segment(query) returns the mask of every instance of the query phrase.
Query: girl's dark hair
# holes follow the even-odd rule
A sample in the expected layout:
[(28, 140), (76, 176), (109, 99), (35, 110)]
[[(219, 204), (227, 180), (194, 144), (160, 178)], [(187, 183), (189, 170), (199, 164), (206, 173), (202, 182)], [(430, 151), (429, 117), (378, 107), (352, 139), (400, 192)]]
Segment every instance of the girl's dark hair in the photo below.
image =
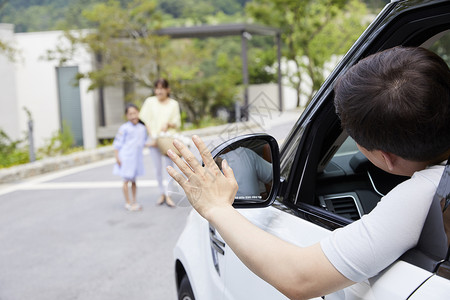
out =
[[(139, 109), (136, 105), (132, 103), (128, 103), (127, 105), (126, 103), (125, 110), (125, 114), (127, 114), (129, 109), (131, 108), (135, 108), (138, 112), (139, 110)], [(140, 119), (139, 118), (139, 123), (143, 124), (145, 127), (145, 123)]]
[(127, 105), (126, 103), (125, 110), (125, 114), (127, 114), (129, 109), (130, 108), (134, 108), (139, 111), (138, 107), (134, 104), (132, 103), (128, 103)]
[(362, 60), (352, 67), (341, 77), (337, 81), (335, 87), (335, 101), (336, 111), (340, 117), (342, 126), (357, 143), (368, 150), (380, 150), (392, 153), (409, 160), (430, 162), (450, 149), (450, 71), (448, 65), (437, 55), (430, 51), (423, 48), (417, 48), (395, 47), (372, 55)]

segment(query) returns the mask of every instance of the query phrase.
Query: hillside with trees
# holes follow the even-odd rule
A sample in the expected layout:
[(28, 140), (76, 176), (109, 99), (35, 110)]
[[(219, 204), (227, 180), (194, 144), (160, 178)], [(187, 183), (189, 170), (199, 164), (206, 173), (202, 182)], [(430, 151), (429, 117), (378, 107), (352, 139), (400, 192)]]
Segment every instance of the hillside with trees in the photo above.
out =
[[(15, 32), (22, 32), (82, 28), (88, 28), (94, 25), (79, 17), (83, 10), (89, 9), (99, 3), (107, 3), (108, 0), (0, 0), (0, 23), (10, 23), (15, 24)], [(177, 23), (181, 25), (195, 24), (217, 22), (215, 18), (232, 20), (235, 19), (241, 19), (245, 14), (245, 6), (250, 2), (257, 4), (265, 1), (255, 0), (186, 0), (181, 1), (177, 0), (159, 0), (157, 3), (158, 8), (165, 16), (165, 20), (169, 23)], [(364, 0), (363, 2), (374, 13), (378, 12), (390, 0)], [(119, 0), (121, 8), (125, 8), (134, 0)], [(296, 1), (300, 3), (309, 1)], [(280, 3), (284, 1), (274, 1)]]
[[(88, 10), (98, 4), (107, 3), (107, 0), (17, 0), (12, 1), (4, 0), (0, 0), (0, 22), (16, 24), (15, 32), (20, 32), (39, 31), (81, 28), (87, 28), (92, 27), (92, 23), (79, 17), (83, 10)], [(243, 15), (245, 6), (249, 0), (186, 0), (182, 1), (176, 0), (158, 0), (157, 7), (160, 12), (165, 15), (165, 19), (169, 23), (177, 23), (184, 22), (191, 24), (208, 23), (209, 19), (214, 16), (221, 17), (233, 16), (238, 17)], [(135, 0), (119, 0), (120, 7), (124, 9)]]

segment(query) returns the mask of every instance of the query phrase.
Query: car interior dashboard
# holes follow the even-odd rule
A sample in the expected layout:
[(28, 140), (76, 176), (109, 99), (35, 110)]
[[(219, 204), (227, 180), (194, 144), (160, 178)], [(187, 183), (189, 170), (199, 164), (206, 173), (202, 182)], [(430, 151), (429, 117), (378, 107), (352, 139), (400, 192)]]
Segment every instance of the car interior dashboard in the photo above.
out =
[(349, 137), (345, 136), (345, 140), (338, 149), (334, 149), (332, 154), (331, 159), (326, 160), (316, 178), (316, 182), (315, 205), (336, 214), (354, 221), (359, 219), (365, 214), (369, 213), (375, 207), (382, 197), (397, 185), (409, 177), (394, 175), (382, 170), (371, 163), (357, 148), (353, 140)]

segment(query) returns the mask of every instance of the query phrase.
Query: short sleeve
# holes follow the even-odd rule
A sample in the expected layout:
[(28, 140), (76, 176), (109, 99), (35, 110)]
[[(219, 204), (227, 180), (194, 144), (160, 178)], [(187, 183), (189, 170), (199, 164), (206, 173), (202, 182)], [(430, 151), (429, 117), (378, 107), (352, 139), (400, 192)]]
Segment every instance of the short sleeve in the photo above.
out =
[(125, 124), (121, 126), (120, 127), (114, 139), (113, 144), (114, 149), (120, 150), (122, 147), (125, 141), (126, 135), (126, 124)]
[(144, 144), (146, 143), (148, 138), (148, 134), (146, 126), (142, 124), (140, 124), (142, 128), (143, 133), (142, 136), (143, 136), (142, 145), (146, 145)]
[(139, 113), (139, 117), (146, 125), (150, 124), (151, 118), (151, 111), (150, 113), (151, 107), (150, 98), (147, 98), (144, 102), (141, 108)]
[(272, 164), (267, 161), (252, 151), (254, 157), (256, 170), (258, 179), (263, 182), (267, 183), (271, 182), (273, 178), (272, 169)]
[(175, 124), (177, 129), (180, 128), (181, 124), (181, 120), (179, 104), (176, 100), (172, 100), (175, 102), (173, 102), (174, 104), (171, 112), (170, 121), (168, 122)]

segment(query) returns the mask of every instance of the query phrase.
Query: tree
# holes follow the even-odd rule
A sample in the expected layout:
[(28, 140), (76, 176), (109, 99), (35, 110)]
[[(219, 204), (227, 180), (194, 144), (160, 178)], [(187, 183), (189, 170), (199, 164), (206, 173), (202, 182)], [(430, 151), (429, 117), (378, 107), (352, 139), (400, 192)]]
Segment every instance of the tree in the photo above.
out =
[[(97, 4), (105, 3), (109, 0), (13, 0), (0, 0), (0, 6), (4, 3), (4, 8), (0, 13), (0, 22), (16, 24), (16, 32), (22, 32), (52, 30), (60, 30), (66, 28), (89, 28), (91, 24), (86, 19), (80, 18), (82, 10), (88, 9)], [(171, 20), (176, 19), (184, 24), (203, 24), (211, 21), (211, 17), (223, 14), (228, 16), (243, 15), (245, 3), (250, 0), (158, 0), (157, 5), (158, 9)], [(135, 0), (118, 0), (122, 8), (126, 8)]]
[(67, 1), (61, 0), (39, 1), (34, 1), (18, 0), (16, 1), (0, 0), (0, 5), (4, 4), (3, 8), (0, 12), (0, 18), (1, 22), (15, 24), (15, 32), (39, 31), (57, 29), (58, 20), (59, 21), (64, 19), (64, 11)]
[(158, 77), (163, 76), (168, 78), (171, 84), (174, 97), (179, 100), (182, 108), (186, 113), (190, 121), (198, 126), (205, 117), (209, 117), (220, 107), (229, 107), (233, 104), (237, 81), (236, 71), (240, 72), (240, 64), (235, 64), (235, 57), (231, 54), (224, 59), (223, 47), (217, 42), (195, 40), (185, 40), (171, 41), (166, 37), (159, 36), (156, 31), (161, 28), (161, 16), (155, 1), (134, 0), (124, 9), (118, 0), (110, 0), (106, 3), (96, 4), (82, 11), (82, 16), (94, 27), (90, 31), (66, 31), (65, 35), (70, 42), (70, 47), (56, 49), (48, 53), (47, 59), (58, 59), (63, 66), (76, 52), (77, 47), (83, 46), (96, 56), (97, 65), (95, 69), (86, 73), (80, 73), (78, 78), (88, 78), (91, 82), (89, 89), (101, 89), (107, 86), (123, 86), (126, 101), (139, 102), (145, 97), (135, 93), (136, 87), (142, 87), (153, 88), (152, 84)]
[(255, 2), (249, 2), (246, 7), (249, 14), (256, 20), (281, 29), (283, 45), (283, 55), (287, 60), (292, 61), (295, 65), (294, 73), (288, 76), (289, 80), (297, 91), (297, 106), (300, 106), (300, 95), (306, 92), (301, 90), (302, 84), (308, 76), (311, 81), (312, 87), (307, 95), (309, 100), (320, 86), (324, 79), (324, 64), (334, 55), (342, 55), (348, 50), (367, 25), (363, 20), (367, 13), (365, 5), (357, 0), (311, 0), (307, 1), (289, 0), (262, 0)]
[[(163, 61), (161, 71), (162, 75), (170, 78), (174, 98), (178, 100), (182, 108), (186, 113), (189, 120), (196, 126), (200, 126), (203, 120), (211, 118), (219, 108), (230, 108), (236, 100), (237, 89), (237, 85), (241, 83), (242, 77), (240, 71), (241, 65), (239, 52), (235, 53), (232, 48), (236, 45), (239, 47), (239, 43), (235, 43), (229, 42), (231, 38), (216, 39), (212, 38), (206, 40), (186, 39), (177, 40), (171, 42), (169, 47), (165, 48), (170, 59), (170, 61)], [(227, 39), (225, 43), (223, 39)]]
[(193, 19), (201, 22), (202, 23), (207, 23), (207, 18), (220, 12), (227, 15), (243, 14), (245, 4), (248, 0), (188, 0), (181, 1), (177, 0), (159, 0), (158, 3), (159, 7), (164, 13), (169, 14), (174, 18), (182, 18)]
[(83, 46), (96, 56), (96, 69), (86, 73), (80, 73), (78, 78), (89, 78), (91, 83), (89, 90), (111, 86), (124, 86), (126, 100), (133, 101), (134, 93), (134, 85), (152, 87), (152, 81), (157, 75), (159, 62), (161, 58), (160, 49), (166, 38), (155, 35), (156, 30), (160, 28), (160, 17), (156, 9), (156, 1), (133, 0), (124, 10), (118, 0), (110, 0), (105, 3), (98, 3), (89, 8), (82, 11), (82, 15), (89, 24), (93, 24), (94, 29), (87, 31), (66, 31), (65, 36), (70, 42), (70, 47), (56, 49), (48, 53), (48, 59), (59, 59), (60, 64), (63, 64), (71, 58), (78, 47)]

